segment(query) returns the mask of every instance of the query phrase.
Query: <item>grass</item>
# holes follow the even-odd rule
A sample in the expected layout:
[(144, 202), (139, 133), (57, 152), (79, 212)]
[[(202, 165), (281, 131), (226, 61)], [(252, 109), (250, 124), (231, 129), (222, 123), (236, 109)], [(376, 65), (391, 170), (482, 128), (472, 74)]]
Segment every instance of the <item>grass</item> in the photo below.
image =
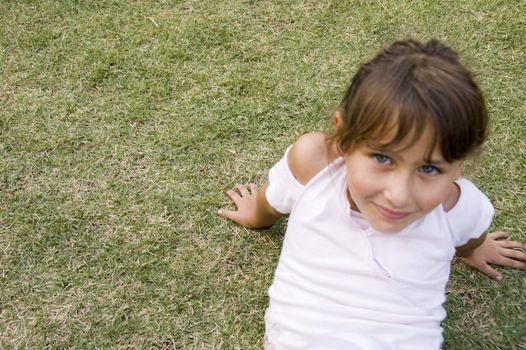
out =
[[(520, 1), (382, 1), (212, 1), (42, 1), (7, 1), (0, 4), (0, 322), (0, 348), (50, 348), (251, 349), (262, 348), (263, 315), (285, 225), (261, 232), (247, 230), (216, 218), (216, 209), (229, 203), (223, 192), (237, 182), (260, 181), (288, 144), (306, 131), (326, 129), (329, 117), (357, 66), (394, 39), (412, 37), (426, 40), (437, 36), (457, 49), (485, 91), (492, 118), (492, 134), (484, 157), (469, 175), (492, 199), (498, 212), (492, 228), (512, 231), (512, 238), (525, 242), (526, 128), (525, 3)], [(500, 268), (506, 280), (500, 285), (460, 264), (455, 263), (446, 306), (450, 318), (444, 324), (447, 349), (526, 349), (525, 273)]]

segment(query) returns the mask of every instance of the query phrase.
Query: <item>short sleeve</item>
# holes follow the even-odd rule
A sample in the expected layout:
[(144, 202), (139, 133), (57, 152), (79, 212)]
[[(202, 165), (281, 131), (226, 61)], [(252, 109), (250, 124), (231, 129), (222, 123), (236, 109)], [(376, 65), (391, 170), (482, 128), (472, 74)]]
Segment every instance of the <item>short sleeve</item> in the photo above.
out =
[(269, 171), (269, 185), (266, 191), (266, 197), (271, 207), (283, 214), (289, 214), (292, 210), (297, 199), (303, 190), (304, 186), (300, 183), (297, 180), (293, 175), (288, 166), (287, 157), (292, 146), (289, 146), (284, 155)]
[(453, 241), (456, 247), (466, 244), (471, 239), (478, 238), (490, 227), (495, 211), (488, 197), (481, 192), (475, 185), (468, 180), (459, 178), (456, 182), (460, 189), (460, 197), (456, 204), (446, 215), (453, 237)]

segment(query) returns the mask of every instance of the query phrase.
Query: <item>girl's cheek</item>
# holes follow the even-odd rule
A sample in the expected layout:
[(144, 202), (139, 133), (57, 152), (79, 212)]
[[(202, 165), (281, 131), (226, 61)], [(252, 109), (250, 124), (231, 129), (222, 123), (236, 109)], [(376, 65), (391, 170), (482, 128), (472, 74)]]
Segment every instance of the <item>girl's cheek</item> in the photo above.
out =
[(426, 211), (430, 211), (445, 201), (448, 193), (447, 186), (440, 185), (442, 186), (424, 186), (420, 188), (416, 191), (420, 198), (419, 200), (420, 206), (424, 208)]
[(370, 200), (379, 196), (383, 194), (384, 192), (383, 188), (381, 184), (381, 179), (370, 174), (362, 174), (359, 179), (354, 185), (353, 191), (355, 195), (360, 197), (356, 199), (360, 201), (365, 201)]

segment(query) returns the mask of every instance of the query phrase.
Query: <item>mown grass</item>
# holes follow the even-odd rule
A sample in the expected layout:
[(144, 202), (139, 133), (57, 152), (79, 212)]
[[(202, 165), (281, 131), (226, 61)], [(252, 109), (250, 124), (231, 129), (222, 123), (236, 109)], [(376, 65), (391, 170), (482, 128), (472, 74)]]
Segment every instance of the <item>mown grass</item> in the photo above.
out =
[[(100, 348), (261, 349), (266, 295), (279, 254), (284, 223), (264, 232), (250, 231), (218, 219), (215, 210), (228, 202), (223, 192), (237, 182), (260, 181), (288, 144), (306, 131), (327, 129), (327, 120), (357, 66), (394, 39), (412, 37), (424, 40), (436, 37), (455, 47), (476, 75), (488, 99), (493, 131), (486, 152), (470, 175), (492, 199), (498, 211), (493, 228), (509, 230), (513, 238), (525, 242), (526, 129), (525, 3), (521, 1), (384, 1), (215, 1), (6, 1), (0, 4), (0, 267), (0, 348)], [(526, 349), (525, 277), (521, 272), (503, 269), (505, 280), (499, 285), (460, 264), (455, 264), (446, 307), (450, 316), (445, 323), (446, 349)]]

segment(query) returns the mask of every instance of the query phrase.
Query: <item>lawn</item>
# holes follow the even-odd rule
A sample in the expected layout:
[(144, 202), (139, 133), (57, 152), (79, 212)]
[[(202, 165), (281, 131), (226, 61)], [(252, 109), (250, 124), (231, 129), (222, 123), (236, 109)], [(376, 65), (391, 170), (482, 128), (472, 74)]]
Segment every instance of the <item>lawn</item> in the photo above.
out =
[[(306, 131), (327, 130), (330, 117), (357, 66), (395, 39), (411, 37), (425, 40), (436, 37), (455, 47), (484, 90), (492, 120), (486, 152), (466, 173), (493, 200), (497, 213), (492, 229), (512, 232), (512, 238), (526, 243), (526, 63), (526, 2), (522, 1), (303, 1), (128, 1), (120, 0), (86, 1), (1, 1), (0, 6), (0, 281), (0, 348), (258, 349), (262, 347), (263, 315), (267, 302), (266, 291), (272, 281), (286, 222), (264, 231), (248, 230), (217, 218), (216, 209), (229, 203), (224, 191), (238, 182), (260, 182), (287, 146)], [(526, 280), (524, 272), (501, 268), (505, 280), (499, 284), (461, 264), (455, 262), (446, 307), (450, 317), (444, 322), (446, 349), (526, 349)]]

